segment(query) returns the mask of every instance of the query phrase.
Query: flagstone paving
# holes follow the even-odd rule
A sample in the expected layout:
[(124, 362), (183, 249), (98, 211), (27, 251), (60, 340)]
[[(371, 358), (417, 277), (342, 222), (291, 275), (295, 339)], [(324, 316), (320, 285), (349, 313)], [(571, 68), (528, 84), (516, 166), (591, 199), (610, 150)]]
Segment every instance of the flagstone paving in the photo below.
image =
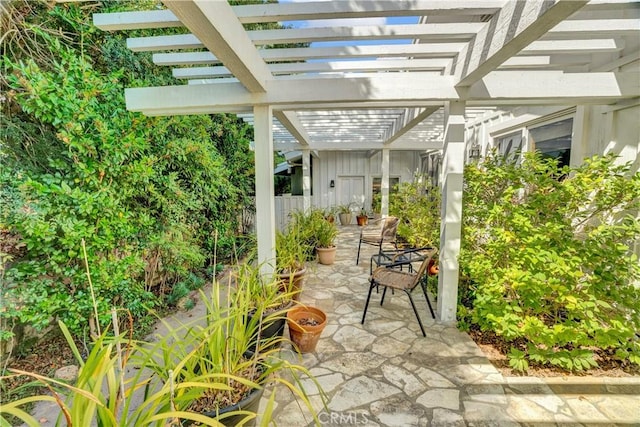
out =
[[(482, 426), (556, 425), (579, 426), (640, 425), (640, 378), (563, 377), (546, 379), (531, 377), (505, 377), (495, 369), (468, 335), (456, 329), (454, 325), (442, 324), (432, 319), (423, 296), (418, 291), (413, 294), (428, 336), (423, 338), (406, 296), (402, 293), (387, 293), (384, 306), (379, 306), (380, 294), (373, 294), (365, 325), (360, 323), (368, 290), (369, 258), (378, 249), (369, 245), (362, 250), (360, 266), (355, 265), (359, 229), (355, 226), (341, 227), (335, 264), (330, 266), (317, 265), (309, 268), (300, 302), (319, 307), (327, 313), (327, 324), (315, 352), (303, 355), (301, 363), (310, 370), (322, 387), (327, 398), (326, 407), (310, 379), (303, 382), (323, 425), (402, 426)], [(297, 404), (290, 393), (281, 388), (276, 390), (276, 405), (272, 419), (280, 426), (302, 426), (314, 424), (311, 415)], [(295, 357), (289, 347), (285, 346), (282, 351)], [(262, 404), (263, 409), (271, 392), (266, 392)]]

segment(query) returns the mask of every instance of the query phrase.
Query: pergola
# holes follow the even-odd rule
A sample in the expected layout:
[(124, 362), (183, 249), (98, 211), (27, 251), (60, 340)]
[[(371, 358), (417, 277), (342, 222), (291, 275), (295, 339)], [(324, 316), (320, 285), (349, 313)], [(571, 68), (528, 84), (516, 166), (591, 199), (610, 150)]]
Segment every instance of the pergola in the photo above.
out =
[[(310, 155), (325, 150), (382, 151), (382, 211), (388, 212), (389, 150), (442, 150), (442, 216), (438, 310), (440, 321), (455, 321), (462, 208), (462, 175), (465, 158), (465, 120), (499, 106), (608, 104), (640, 96), (640, 74), (637, 68), (621, 73), (618, 68), (639, 60), (640, 4), (624, 0), (380, 0), (278, 3), (232, 6), (221, 0), (162, 0), (167, 9), (94, 15), (94, 25), (104, 30), (157, 29), (186, 26), (187, 34), (129, 38), (126, 43), (132, 51), (153, 51), (153, 62), (159, 66), (173, 66), (173, 76), (189, 84), (126, 89), (127, 109), (149, 115), (237, 113), (255, 127), (256, 192), (258, 256), (267, 270), (275, 257), (273, 151), (302, 150), (305, 206), (310, 206)], [(304, 25), (282, 29), (246, 30), (247, 24), (305, 21)], [(279, 47), (304, 42), (308, 47)]]

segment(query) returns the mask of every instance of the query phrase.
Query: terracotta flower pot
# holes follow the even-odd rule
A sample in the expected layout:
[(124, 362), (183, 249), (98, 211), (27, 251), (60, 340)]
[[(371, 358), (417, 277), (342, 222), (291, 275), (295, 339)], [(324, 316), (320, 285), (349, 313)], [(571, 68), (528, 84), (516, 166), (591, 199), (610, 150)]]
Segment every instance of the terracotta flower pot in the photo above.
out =
[(293, 273), (282, 273), (278, 274), (278, 278), (281, 284), (281, 291), (286, 292), (292, 291), (294, 294), (292, 299), (297, 300), (302, 289), (304, 281), (304, 276), (306, 272), (306, 267)]
[(427, 270), (429, 275), (434, 276), (438, 274), (439, 272), (439, 268), (437, 264), (435, 259), (431, 259), (429, 262), (428, 266), (428, 270)]
[(368, 217), (365, 215), (359, 215), (356, 217), (358, 226), (363, 226), (367, 225), (368, 221)]
[(315, 307), (299, 306), (290, 310), (287, 314), (287, 322), (289, 329), (291, 340), (297, 347), (301, 353), (306, 353), (315, 351), (316, 346), (323, 330), (326, 325), (326, 314), (321, 310)]
[(318, 255), (318, 260), (320, 264), (326, 265), (330, 265), (334, 263), (335, 259), (336, 249), (336, 245), (331, 247), (327, 248), (316, 247), (316, 251)]

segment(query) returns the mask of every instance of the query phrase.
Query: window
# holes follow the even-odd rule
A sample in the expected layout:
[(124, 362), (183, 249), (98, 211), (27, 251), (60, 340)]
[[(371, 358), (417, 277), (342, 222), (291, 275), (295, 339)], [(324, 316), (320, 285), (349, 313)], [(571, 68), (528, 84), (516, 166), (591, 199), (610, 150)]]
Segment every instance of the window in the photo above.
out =
[(530, 141), (532, 149), (538, 151), (544, 157), (557, 159), (559, 167), (568, 166), (570, 161), (572, 134), (573, 118), (566, 119), (542, 125), (541, 126), (529, 129)]
[(498, 155), (502, 157), (505, 162), (514, 162), (519, 163), (523, 143), (522, 132), (518, 131), (519, 132), (502, 137), (497, 140)]

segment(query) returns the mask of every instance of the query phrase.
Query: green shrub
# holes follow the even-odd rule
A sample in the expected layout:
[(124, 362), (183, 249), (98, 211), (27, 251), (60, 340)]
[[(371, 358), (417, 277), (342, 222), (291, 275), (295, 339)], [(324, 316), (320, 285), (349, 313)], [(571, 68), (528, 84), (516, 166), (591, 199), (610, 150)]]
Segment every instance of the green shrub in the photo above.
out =
[[(27, 14), (18, 22), (45, 55), (29, 58), (31, 50), (9, 45), (22, 37), (7, 39), (7, 54), (2, 59), (2, 89), (7, 95), (0, 118), (0, 160), (3, 166), (0, 175), (0, 227), (21, 238), (25, 249), (8, 267), (0, 294), (4, 303), (1, 318), (43, 328), (56, 318), (63, 320), (74, 334), (81, 336), (93, 318), (80, 243), (84, 238), (95, 289), (100, 323), (108, 322), (111, 305), (127, 309), (135, 316), (142, 316), (163, 298), (156, 298), (172, 285), (205, 267), (217, 248), (219, 260), (231, 258), (237, 243), (238, 210), (250, 205), (253, 186), (253, 155), (249, 148), (253, 129), (234, 115), (166, 117), (147, 117), (126, 111), (122, 87), (162, 81), (168, 72), (144, 70), (145, 61), (127, 52), (123, 36), (97, 32), (91, 24), (91, 12), (72, 5), (37, 8), (43, 15)], [(20, 13), (19, 1), (7, 6)], [(215, 247), (213, 236), (220, 236)]]
[(390, 201), (389, 214), (400, 218), (397, 235), (414, 247), (433, 246), (438, 247), (440, 235), (440, 205), (441, 197), (439, 188), (430, 185), (426, 179), (415, 179), (412, 183), (405, 182), (398, 184), (396, 192), (390, 195)]
[(506, 163), (492, 157), (480, 165), (468, 165), (465, 176), (463, 244), (460, 258), (461, 276), (460, 296), (469, 320), (484, 330), (492, 330), (514, 345), (509, 355), (513, 369), (525, 370), (530, 362), (573, 370), (587, 369), (596, 365), (593, 352), (594, 348), (616, 351), (617, 357), (640, 364), (640, 343), (636, 334), (640, 327), (640, 291), (637, 286), (640, 275), (640, 265), (631, 248), (640, 235), (640, 223), (637, 218), (640, 201), (640, 173), (630, 174), (630, 165), (616, 165), (614, 156), (595, 157), (574, 168), (558, 168), (555, 161), (528, 154), (521, 165)]

